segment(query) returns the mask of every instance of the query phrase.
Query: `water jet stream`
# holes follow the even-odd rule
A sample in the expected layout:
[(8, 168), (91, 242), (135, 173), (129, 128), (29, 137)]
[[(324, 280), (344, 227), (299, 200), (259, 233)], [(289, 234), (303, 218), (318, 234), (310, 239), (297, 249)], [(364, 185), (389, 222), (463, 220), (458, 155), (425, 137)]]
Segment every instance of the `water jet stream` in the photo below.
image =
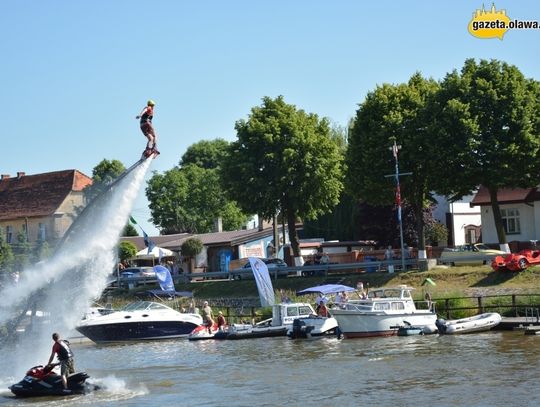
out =
[(65, 337), (74, 327), (94, 300), (99, 298), (116, 264), (116, 249), (121, 233), (127, 222), (135, 200), (152, 161), (148, 159), (133, 167), (106, 191), (90, 202), (83, 212), (84, 216), (78, 216), (69, 232), (69, 238), (62, 241), (54, 255), (49, 259), (24, 270), (18, 283), (4, 288), (0, 291), (0, 325), (8, 326), (12, 319), (28, 308), (28, 304), (36, 303), (37, 308), (50, 318), (45, 324), (32, 324), (32, 332), (26, 332), (18, 338), (17, 343), (5, 343), (2, 347), (3, 354), (9, 353), (14, 362), (7, 365), (14, 371), (3, 372), (17, 377), (29, 367), (46, 362), (52, 345), (51, 334), (56, 331)]

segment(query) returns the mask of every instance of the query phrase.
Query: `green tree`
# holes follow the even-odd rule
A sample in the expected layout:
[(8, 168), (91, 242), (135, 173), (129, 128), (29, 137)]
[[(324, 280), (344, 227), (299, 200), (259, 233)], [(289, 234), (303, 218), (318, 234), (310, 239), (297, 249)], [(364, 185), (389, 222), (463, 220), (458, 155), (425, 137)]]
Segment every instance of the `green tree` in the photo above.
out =
[(442, 145), (458, 146), (456, 154), (445, 161), (445, 172), (454, 174), (446, 185), (442, 185), (441, 192), (459, 197), (470, 192), (481, 185), (488, 189), (491, 199), (491, 205), (498, 237), (500, 244), (506, 244), (506, 237), (496, 193), (502, 188), (525, 187), (537, 186), (540, 180), (540, 85), (538, 81), (525, 78), (517, 67), (497, 60), (482, 60), (478, 63), (473, 59), (467, 59), (460, 73), (455, 70), (447, 75), (441, 84), (441, 90), (433, 105), (431, 114), (436, 119), (432, 129)]
[(137, 252), (137, 248), (134, 243), (127, 241), (123, 241), (119, 243), (118, 250), (118, 255), (120, 262), (123, 262), (135, 256)]
[(189, 260), (189, 265), (191, 271), (192, 269), (192, 261), (198, 254), (202, 252), (204, 246), (201, 240), (196, 238), (189, 238), (181, 244), (181, 253), (183, 257)]
[(117, 160), (111, 160), (103, 159), (98, 165), (93, 168), (92, 177), (92, 184), (88, 186), (84, 189), (85, 196), (88, 202), (103, 191), (106, 187), (110, 183), (124, 172), (126, 168), (123, 163)]
[(121, 236), (127, 237), (132, 236), (139, 236), (139, 234), (135, 227), (130, 223), (128, 222), (124, 228), (122, 232)]
[(400, 172), (413, 172), (412, 175), (400, 178), (402, 200), (412, 209), (417, 233), (419, 250), (425, 250), (423, 210), (430, 205), (431, 192), (437, 184), (440, 174), (435, 172), (437, 162), (453, 151), (437, 151), (436, 142), (430, 135), (429, 130), (430, 119), (427, 102), (437, 93), (439, 87), (436, 81), (424, 78), (416, 72), (407, 83), (396, 85), (384, 84), (368, 94), (365, 101), (361, 103), (349, 136), (349, 146), (346, 158), (348, 168), (346, 182), (349, 193), (368, 205), (390, 205), (395, 202), (396, 183), (393, 177), (385, 178), (385, 175), (394, 174), (395, 160), (390, 149), (395, 139), (401, 148), (398, 152)]
[(219, 138), (212, 140), (203, 140), (193, 144), (188, 148), (182, 157), (180, 163), (180, 168), (189, 165), (194, 165), (206, 169), (213, 169), (218, 168), (226, 155), (229, 142)]
[(330, 211), (337, 203), (343, 187), (342, 180), (342, 156), (335, 141), (330, 138), (330, 129), (327, 119), (319, 119), (317, 115), (307, 113), (285, 102), (283, 96), (274, 99), (264, 96), (262, 106), (253, 107), (247, 120), (240, 120), (236, 122), (237, 140), (232, 143), (222, 165), (222, 179), (227, 192), (236, 199), (243, 210), (248, 213), (258, 213), (265, 219), (270, 219), (279, 211), (287, 220), (289, 235), (294, 256), (299, 256), (299, 243), (295, 224), (298, 219), (314, 219)]
[(22, 270), (30, 264), (30, 260), (31, 248), (26, 235), (25, 231), (20, 230), (17, 235), (17, 243), (14, 248), (14, 266), (16, 271)]
[(240, 229), (246, 222), (248, 218), (238, 207), (235, 202), (228, 200), (222, 190), (218, 169), (207, 169), (191, 164), (180, 168), (174, 168), (162, 174), (155, 173), (149, 181), (146, 191), (153, 222), (166, 234), (186, 232), (191, 233), (205, 233), (213, 231), (215, 220), (221, 216), (224, 230), (233, 230)]
[(51, 255), (51, 250), (49, 245), (47, 241), (40, 238), (41, 239), (38, 239), (35, 246), (34, 245), (33, 253), (33, 257), (35, 262), (38, 262), (47, 258)]
[(14, 255), (11, 247), (4, 239), (4, 233), (0, 227), (0, 273), (4, 274), (10, 272), (12, 268), (14, 261)]

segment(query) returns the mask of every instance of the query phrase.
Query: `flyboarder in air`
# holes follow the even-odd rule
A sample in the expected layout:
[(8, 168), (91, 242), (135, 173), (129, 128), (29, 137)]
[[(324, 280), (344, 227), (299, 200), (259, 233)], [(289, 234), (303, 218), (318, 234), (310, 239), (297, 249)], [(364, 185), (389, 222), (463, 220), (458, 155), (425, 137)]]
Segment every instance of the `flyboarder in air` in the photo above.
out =
[(143, 154), (145, 157), (149, 157), (152, 155), (156, 156), (160, 154), (156, 147), (157, 140), (157, 136), (153, 127), (152, 123), (153, 115), (153, 110), (156, 103), (152, 100), (148, 100), (147, 106), (143, 108), (141, 112), (135, 119), (140, 119), (140, 128), (144, 135), (148, 140), (146, 148)]

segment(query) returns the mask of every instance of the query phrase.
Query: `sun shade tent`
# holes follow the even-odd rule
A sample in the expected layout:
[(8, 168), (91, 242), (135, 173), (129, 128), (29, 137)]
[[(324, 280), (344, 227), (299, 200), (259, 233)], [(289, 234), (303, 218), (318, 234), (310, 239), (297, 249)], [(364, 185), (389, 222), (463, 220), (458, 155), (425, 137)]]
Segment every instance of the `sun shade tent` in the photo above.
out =
[(337, 293), (342, 292), (347, 292), (356, 291), (356, 289), (345, 285), (335, 284), (327, 284), (304, 289), (305, 290), (297, 291), (297, 295), (301, 295), (312, 294), (320, 293), (324, 295)]
[[(141, 259), (142, 258), (152, 258), (167, 257), (172, 256), (175, 254), (170, 250), (165, 248), (161, 248), (156, 246), (153, 249), (149, 254), (148, 252), (148, 248), (145, 248), (136, 253), (135, 258)], [(161, 250), (161, 255), (160, 253)]]

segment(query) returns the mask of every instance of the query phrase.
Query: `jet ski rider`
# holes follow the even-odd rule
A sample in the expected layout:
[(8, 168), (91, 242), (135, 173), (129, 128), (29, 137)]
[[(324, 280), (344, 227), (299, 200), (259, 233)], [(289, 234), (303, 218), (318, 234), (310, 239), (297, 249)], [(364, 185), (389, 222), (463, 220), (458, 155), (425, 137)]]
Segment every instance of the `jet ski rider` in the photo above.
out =
[(71, 349), (67, 340), (62, 340), (58, 333), (53, 333), (52, 338), (55, 342), (53, 345), (51, 354), (48, 363), (49, 366), (54, 358), (55, 354), (57, 355), (60, 363), (61, 369), (61, 374), (63, 386), (65, 392), (69, 392), (67, 385), (67, 378), (68, 374), (75, 373), (73, 357), (73, 353)]

